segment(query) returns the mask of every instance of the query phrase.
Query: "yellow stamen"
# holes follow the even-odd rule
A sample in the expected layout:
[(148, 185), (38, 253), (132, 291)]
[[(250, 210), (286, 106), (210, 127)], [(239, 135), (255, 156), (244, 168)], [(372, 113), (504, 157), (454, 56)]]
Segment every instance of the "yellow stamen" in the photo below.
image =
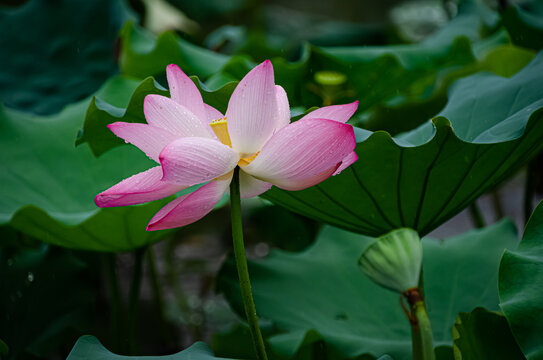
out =
[[(227, 126), (227, 118), (225, 117), (212, 121), (210, 124), (211, 128), (221, 143), (230, 147), (232, 147), (232, 145)], [(241, 158), (238, 162), (238, 166), (246, 166), (250, 164), (256, 157), (260, 153), (258, 152), (253, 155), (249, 157)]]
[(223, 118), (219, 119), (218, 119), (211, 122), (210, 125), (213, 131), (221, 143), (222, 143), (230, 147), (232, 147), (231, 140), (228, 132), (227, 125), (226, 117)]
[(245, 158), (241, 158), (238, 162), (238, 165), (241, 166), (246, 166), (250, 164), (256, 157), (258, 155), (260, 151), (259, 151), (250, 157)]

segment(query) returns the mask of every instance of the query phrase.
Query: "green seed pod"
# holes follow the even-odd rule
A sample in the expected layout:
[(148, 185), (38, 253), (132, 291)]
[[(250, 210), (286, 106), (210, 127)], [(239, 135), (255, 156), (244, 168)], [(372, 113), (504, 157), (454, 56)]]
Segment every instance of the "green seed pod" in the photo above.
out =
[(417, 232), (411, 229), (405, 228), (400, 228), (378, 238), (376, 242), (369, 246), (359, 259), (359, 266), (364, 273), (371, 279), (378, 284), (384, 287), (399, 293), (403, 293), (409, 289), (416, 288), (418, 284), (422, 260), (422, 248), (420, 239)]
[(319, 71), (315, 73), (314, 78), (317, 83), (321, 85), (328, 86), (338, 86), (344, 84), (347, 80), (346, 75), (342, 73), (334, 71)]

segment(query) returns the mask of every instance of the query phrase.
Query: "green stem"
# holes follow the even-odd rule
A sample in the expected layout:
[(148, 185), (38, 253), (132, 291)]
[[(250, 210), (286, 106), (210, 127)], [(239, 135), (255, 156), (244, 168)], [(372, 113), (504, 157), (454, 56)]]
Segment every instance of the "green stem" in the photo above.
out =
[(114, 351), (123, 351), (120, 347), (121, 331), (120, 325), (122, 322), (122, 310), (120, 290), (116, 267), (116, 254), (105, 254), (104, 257), (106, 271), (106, 275), (108, 279), (111, 320), (111, 329), (112, 339), (114, 346)]
[(231, 209), (232, 231), (234, 252), (236, 264), (245, 311), (257, 357), (258, 360), (267, 360), (267, 356), (264, 343), (258, 323), (258, 319), (252, 293), (244, 245), (242, 224), (240, 194), (239, 171), (239, 167), (236, 167), (230, 187)]
[[(413, 336), (413, 354), (414, 360), (435, 360), (435, 355), (433, 347), (433, 336), (430, 321), (427, 314), (425, 306), (423, 301), (417, 301), (414, 305), (412, 311), (416, 324), (412, 325), (413, 332), (415, 336)], [(415, 349), (420, 353), (415, 354)]]
[[(435, 355), (433, 347), (433, 336), (430, 321), (427, 314), (423, 297), (420, 288), (412, 288), (403, 293), (409, 304), (409, 313), (407, 314), (410, 322), (412, 335), (412, 344), (413, 360), (435, 360)], [(420, 279), (418, 283), (422, 283)]]
[(485, 226), (485, 222), (482, 214), (477, 204), (477, 201), (474, 201), (469, 207), (469, 211), (473, 221), (476, 228), (484, 228)]
[(131, 354), (133, 354), (137, 351), (136, 347), (137, 341), (137, 322), (139, 302), (140, 293), (142, 280), (143, 260), (146, 249), (146, 247), (138, 248), (134, 253), (134, 264), (133, 275), (129, 295), (128, 322), (128, 327), (130, 335), (129, 340), (129, 349)]

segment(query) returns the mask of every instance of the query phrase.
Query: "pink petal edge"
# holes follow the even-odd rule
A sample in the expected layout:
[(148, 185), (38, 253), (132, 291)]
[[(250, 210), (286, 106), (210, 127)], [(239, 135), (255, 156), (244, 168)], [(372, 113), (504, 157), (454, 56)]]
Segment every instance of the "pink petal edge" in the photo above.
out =
[(239, 154), (229, 147), (214, 139), (193, 137), (188, 137), (175, 140), (163, 149), (159, 157), (162, 167), (164, 176), (162, 180), (181, 185), (190, 186), (203, 183), (212, 180), (225, 174), (234, 169), (239, 160)]
[(352, 126), (328, 119), (304, 119), (290, 124), (279, 131), (266, 143), (257, 157), (248, 165), (243, 167), (244, 171), (258, 179), (265, 181), (282, 188), (290, 190), (300, 190), (322, 181), (333, 174), (340, 166), (342, 162), (355, 148), (356, 142)]
[(226, 114), (229, 134), (232, 142), (233, 149), (239, 152), (242, 156), (251, 155), (257, 152), (272, 135), (276, 127), (277, 115), (278, 108), (275, 93), (274, 74), (273, 67), (270, 61), (266, 60), (251, 70), (239, 83), (236, 87), (229, 101)]
[(215, 206), (220, 200), (230, 184), (231, 177), (224, 180), (217, 180), (209, 182), (190, 194), (184, 195), (169, 203), (156, 213), (149, 223), (146, 229), (148, 231), (160, 230), (184, 226), (190, 224), (199, 220), (212, 211)]
[(138, 204), (160, 199), (174, 194), (179, 191), (183, 190), (185, 187), (180, 186), (161, 181), (162, 175), (162, 170), (159, 165), (150, 169), (132, 176), (123, 180), (117, 184), (95, 196), (95, 204), (100, 207), (111, 207), (124, 206)]
[(277, 120), (276, 131), (282, 128), (290, 123), (290, 109), (287, 95), (284, 89), (279, 85), (275, 85), (275, 91), (278, 110), (277, 115)]
[(146, 120), (149, 124), (166, 130), (180, 137), (210, 137), (210, 135), (205, 122), (199, 118), (186, 107), (178, 103), (167, 97), (154, 94), (150, 94), (145, 97), (144, 102), (144, 112)]
[(336, 171), (332, 174), (334, 176), (339, 174), (348, 167), (358, 160), (358, 155), (353, 151), (343, 159), (340, 165)]
[(359, 102), (358, 100), (352, 103), (339, 105), (333, 105), (324, 107), (317, 109), (306, 115), (300, 120), (305, 119), (327, 119), (337, 121), (342, 123), (346, 123), (352, 116), (356, 111), (358, 107)]
[(265, 192), (271, 188), (273, 184), (257, 179), (241, 170), (240, 170), (239, 174), (240, 178), (240, 198), (249, 198), (257, 196)]
[(203, 122), (206, 120), (206, 114), (202, 97), (199, 90), (190, 78), (175, 64), (169, 64), (166, 69), (167, 79), (170, 91), (170, 97), (177, 103), (184, 106)]
[(176, 135), (161, 128), (146, 124), (138, 123), (116, 122), (115, 123), (109, 124), (108, 127), (115, 135), (134, 145), (144, 152), (145, 152), (148, 157), (158, 162), (159, 160), (159, 154), (166, 145), (178, 138)]

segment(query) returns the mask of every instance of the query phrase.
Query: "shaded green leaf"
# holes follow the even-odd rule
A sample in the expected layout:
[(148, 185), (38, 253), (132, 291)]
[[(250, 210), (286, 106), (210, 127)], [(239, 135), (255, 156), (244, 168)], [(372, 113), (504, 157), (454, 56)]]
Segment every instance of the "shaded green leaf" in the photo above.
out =
[(540, 140), (543, 135), (543, 89), (540, 85), (543, 80), (543, 53), (540, 53), (529, 65), (510, 79), (487, 74), (477, 74), (458, 81), (450, 92), (448, 104), (438, 117), (416, 129), (395, 138), (383, 132), (372, 132), (356, 129), (358, 161), (340, 174), (316, 186), (297, 192), (286, 192), (275, 187), (261, 196), (294, 212), (353, 231), (370, 235), (380, 235), (398, 227), (410, 227), (424, 235), (455, 215), (486, 191), (517, 169), (543, 146)]
[(502, 16), (502, 21), (504, 26), (511, 35), (512, 41), (517, 45), (536, 50), (539, 50), (543, 48), (543, 6), (540, 1), (531, 1), (509, 6)]
[[(166, 90), (151, 77), (142, 81), (135, 89), (129, 88), (119, 89), (119, 91), (124, 91), (126, 97), (131, 93), (130, 101), (123, 107), (119, 107), (115, 104), (111, 104), (110, 93), (105, 94), (104, 99), (99, 95), (93, 98), (87, 110), (83, 127), (76, 142), (76, 145), (87, 143), (95, 156), (99, 156), (111, 149), (120, 145), (125, 145), (124, 141), (116, 136), (108, 129), (107, 125), (118, 121), (125, 122), (131, 122), (146, 123), (145, 116), (143, 112), (143, 104), (145, 97), (149, 94), (159, 94), (165, 96), (169, 96), (169, 92)], [(238, 82), (231, 82), (217, 89), (211, 90), (199, 81), (198, 77), (191, 77), (202, 94), (204, 102), (216, 108), (220, 111), (224, 113), (226, 109), (229, 99), (237, 83)]]
[[(97, 160), (86, 146), (74, 147), (73, 141), (82, 122), (89, 99), (68, 107), (57, 115), (44, 118), (0, 107), (0, 183), (0, 224), (10, 223), (21, 231), (35, 236), (44, 241), (72, 248), (107, 251), (127, 251), (157, 240), (169, 232), (145, 232), (145, 226), (152, 216), (167, 199), (141, 206), (112, 209), (100, 209), (93, 203), (94, 196), (130, 175), (150, 168), (153, 162), (135, 147), (123, 147), (112, 150)], [(126, 106), (129, 95), (137, 85), (137, 81), (124, 78), (113, 78), (98, 92), (98, 96), (104, 96), (117, 106)]]
[(91, 306), (95, 296), (93, 287), (89, 285), (88, 273), (86, 265), (69, 253), (43, 245), (37, 249), (23, 249), (12, 253), (6, 249), (0, 251), (0, 309), (0, 336), (9, 347), (9, 354), (7, 359), (16, 359), (18, 354), (24, 351), (29, 351), (39, 343), (45, 343), (49, 346), (59, 346), (59, 335), (68, 328), (81, 326), (89, 317)]
[(115, 354), (106, 349), (97, 338), (88, 335), (86, 336), (82, 336), (77, 342), (67, 358), (67, 360), (151, 360), (204, 360), (221, 359), (214, 356), (213, 352), (208, 348), (206, 344), (202, 342), (198, 342), (186, 349), (175, 354), (164, 356), (124, 356)]
[(9, 348), (1, 338), (0, 341), (0, 356), (7, 356), (7, 355), (9, 352)]
[(99, 88), (105, 80), (117, 72), (115, 44), (118, 32), (124, 22), (130, 16), (122, 0), (109, 1), (105, 0), (92, 1), (76, 0), (49, 1), (45, 0), (26, 1), (21, 7), (13, 8), (4, 7), (0, 9), (0, 46), (4, 55), (0, 59), (0, 98), (7, 106), (40, 114), (49, 114), (58, 112), (67, 104), (84, 99)]
[[(500, 44), (507, 43), (508, 39), (504, 32), (500, 32), (488, 40), (480, 41), (485, 26), (482, 13), (473, 6), (463, 6), (461, 14), (444, 28), (421, 44), (387, 46), (318, 48), (306, 45), (301, 47), (299, 59), (291, 63), (280, 57), (272, 58), (277, 83), (286, 89), (291, 105), (301, 105), (308, 107), (330, 102), (346, 102), (356, 99), (360, 101), (359, 110), (366, 111), (364, 123), (374, 129), (411, 129), (437, 113), (445, 104), (447, 87), (454, 80), (480, 70), (474, 55), (483, 46), (488, 50)], [(144, 30), (131, 25), (123, 30), (124, 45), (121, 58), (142, 67), (141, 71), (123, 68), (126, 74), (142, 77), (162, 74), (167, 64), (176, 63), (190, 75), (195, 74), (216, 88), (234, 80), (240, 80), (255, 64), (250, 57), (244, 56), (223, 57), (221, 62), (214, 62), (213, 71), (202, 70), (201, 66), (213, 61), (206, 58), (218, 55), (206, 49), (189, 44), (192, 50), (184, 52), (177, 43), (187, 43), (172, 33), (163, 33), (158, 39)], [(314, 74), (322, 70), (332, 70), (345, 74), (349, 80), (346, 85), (327, 90), (313, 81)], [(395, 116), (394, 108), (402, 104), (411, 110), (407, 116)], [(159, 57), (157, 48), (162, 47), (167, 50)], [(490, 25), (494, 26), (498, 18), (492, 13), (493, 20)]]
[(167, 65), (173, 63), (177, 64), (188, 74), (206, 78), (224, 66), (230, 57), (194, 45), (176, 35), (173, 31), (164, 32), (157, 37), (128, 21), (120, 32), (121, 44), (120, 68), (123, 73), (142, 78), (152, 75), (156, 75), (164, 73)]
[[(124, 140), (114, 135), (106, 126), (117, 121), (145, 123), (145, 118), (143, 112), (143, 105), (145, 96), (149, 94), (155, 94), (166, 95), (170, 94), (151, 78), (147, 78), (140, 83), (134, 91), (125, 110), (103, 100), (99, 97), (93, 97), (86, 112), (82, 130), (79, 135), (75, 145), (79, 145), (88, 142), (91, 150), (96, 157), (110, 149), (119, 145), (125, 144)], [(132, 89), (119, 89), (120, 91), (131, 92)]]
[[(331, 227), (325, 227), (316, 242), (304, 252), (293, 254), (275, 250), (264, 260), (250, 263), (249, 267), (257, 311), (261, 317), (273, 321), (279, 334), (267, 339), (275, 352), (286, 357), (292, 357), (301, 345), (320, 337), (345, 357), (353, 357), (368, 353), (377, 356), (387, 353), (398, 360), (411, 358), (411, 339), (409, 323), (399, 304), (399, 295), (381, 288), (361, 273), (357, 266), (358, 259), (365, 249), (375, 239), (339, 230)], [(459, 311), (470, 311), (477, 306), (484, 306), (490, 309), (498, 309), (497, 272), (499, 260), (505, 248), (513, 247), (517, 240), (516, 230), (511, 222), (503, 221), (491, 227), (440, 241), (431, 239), (423, 239), (424, 284), (428, 311), (432, 324), (436, 346), (452, 345), (451, 330)], [(235, 268), (231, 258), (221, 270), (218, 286), (238, 312), (243, 312)]]
[(472, 313), (459, 313), (457, 320), (453, 327), (454, 351), (456, 360), (520, 360), (525, 359), (513, 337), (506, 320), (503, 315), (495, 312), (491, 312), (483, 308), (476, 308)]
[(542, 359), (543, 355), (543, 294), (540, 287), (543, 282), (543, 202), (541, 202), (533, 213), (527, 225), (522, 239), (517, 249), (512, 251), (505, 251), (500, 266), (499, 279), (500, 305), (506, 317), (513, 334), (524, 354), (530, 360)]

